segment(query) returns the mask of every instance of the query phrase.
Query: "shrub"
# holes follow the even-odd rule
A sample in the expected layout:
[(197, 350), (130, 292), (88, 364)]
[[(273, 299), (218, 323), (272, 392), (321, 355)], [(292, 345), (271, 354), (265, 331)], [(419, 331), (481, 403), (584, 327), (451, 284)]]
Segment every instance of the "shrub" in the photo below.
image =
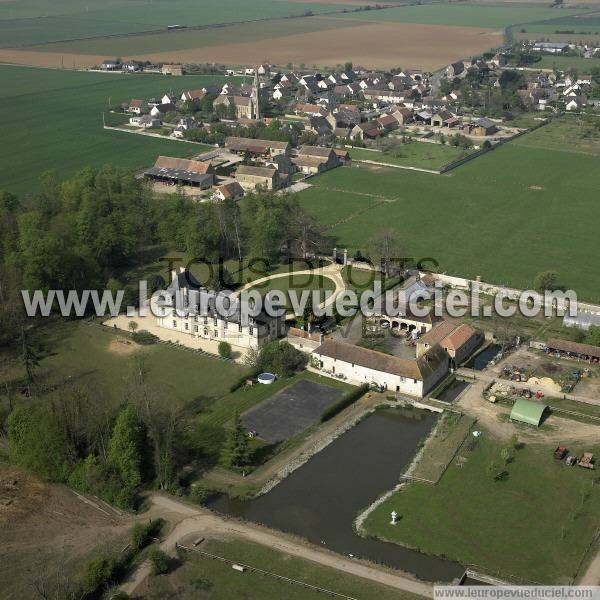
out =
[(139, 330), (141, 331), (132, 333), (132, 340), (137, 343), (143, 345), (149, 345), (157, 343), (160, 339), (155, 335), (146, 330)]
[(157, 575), (164, 574), (168, 572), (170, 563), (170, 559), (168, 555), (164, 552), (158, 548), (153, 548), (149, 556), (150, 561), (151, 565), (152, 574)]
[(146, 523), (136, 523), (131, 530), (132, 544), (134, 550), (139, 551), (150, 543), (151, 539), (158, 534), (163, 524), (163, 519), (157, 519), (155, 520), (151, 520)]
[(211, 490), (202, 484), (198, 484), (193, 486), (190, 493), (190, 498), (198, 504), (202, 505), (208, 500), (211, 495)]
[(91, 594), (110, 582), (117, 566), (117, 562), (113, 557), (106, 555), (102, 555), (92, 559), (87, 565), (83, 577), (83, 584), (84, 590), (87, 594)]
[(362, 385), (348, 392), (338, 401), (325, 409), (321, 415), (321, 423), (329, 420), (363, 396), (369, 389), (369, 384), (362, 384)]
[(228, 342), (222, 341), (221, 341), (218, 346), (218, 353), (220, 357), (228, 359), (231, 358), (232, 350), (231, 346)]

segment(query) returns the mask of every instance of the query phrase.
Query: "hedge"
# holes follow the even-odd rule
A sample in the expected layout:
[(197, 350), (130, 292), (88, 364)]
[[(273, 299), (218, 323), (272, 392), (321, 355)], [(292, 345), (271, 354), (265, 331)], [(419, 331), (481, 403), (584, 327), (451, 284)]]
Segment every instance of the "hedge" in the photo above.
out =
[(345, 394), (342, 398), (324, 410), (321, 415), (321, 422), (326, 422), (335, 416), (355, 402), (369, 390), (369, 385), (365, 383), (358, 387), (353, 389)]

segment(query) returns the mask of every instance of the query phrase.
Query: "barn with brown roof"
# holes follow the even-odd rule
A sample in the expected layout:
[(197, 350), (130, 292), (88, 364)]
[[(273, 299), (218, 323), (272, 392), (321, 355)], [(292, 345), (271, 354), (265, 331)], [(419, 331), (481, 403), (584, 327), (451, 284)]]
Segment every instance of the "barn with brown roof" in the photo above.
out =
[(468, 358), (483, 341), (483, 336), (476, 330), (467, 324), (461, 324), (457, 325), (448, 321), (442, 321), (426, 334), (417, 340), (417, 356), (422, 355), (435, 345), (441, 346), (448, 354), (454, 365), (458, 365)]
[(213, 165), (209, 162), (198, 161), (164, 156), (159, 156), (156, 161), (154, 166), (143, 173), (145, 178), (162, 183), (177, 185), (183, 185), (205, 189), (209, 188), (214, 184), (215, 178), (215, 171)]

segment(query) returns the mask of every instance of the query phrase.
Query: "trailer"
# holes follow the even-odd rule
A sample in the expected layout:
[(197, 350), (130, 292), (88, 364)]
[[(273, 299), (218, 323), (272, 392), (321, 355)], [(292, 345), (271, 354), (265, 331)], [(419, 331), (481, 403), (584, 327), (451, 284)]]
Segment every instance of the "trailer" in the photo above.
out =
[(591, 469), (595, 469), (594, 462), (594, 458), (592, 453), (584, 453), (577, 463), (580, 467)]

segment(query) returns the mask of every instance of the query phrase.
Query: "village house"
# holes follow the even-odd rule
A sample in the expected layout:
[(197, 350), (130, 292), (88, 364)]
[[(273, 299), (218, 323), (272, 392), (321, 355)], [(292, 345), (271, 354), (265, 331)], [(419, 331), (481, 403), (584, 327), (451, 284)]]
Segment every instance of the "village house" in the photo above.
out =
[(188, 90), (183, 92), (181, 96), (181, 102), (193, 102), (195, 103), (201, 100), (206, 94), (205, 90), (199, 89), (194, 90)]
[(315, 146), (309, 146), (305, 145), (300, 148), (297, 157), (293, 159), (293, 163), (298, 167), (299, 171), (305, 174), (317, 174), (335, 168), (341, 164), (334, 150), (330, 148)]
[(405, 107), (395, 107), (389, 114), (396, 119), (400, 126), (412, 122), (414, 118), (414, 112), (411, 108)]
[(159, 156), (156, 161), (154, 166), (144, 172), (144, 177), (155, 182), (178, 185), (182, 185), (202, 189), (207, 189), (213, 186), (215, 181), (215, 171), (213, 165), (209, 162), (185, 159), (163, 156)]
[(225, 143), (225, 147), (232, 152), (243, 155), (266, 156), (274, 157), (282, 154), (288, 156), (290, 153), (291, 147), (288, 142), (280, 141), (275, 141), (236, 137), (227, 137)]
[[(173, 331), (178, 331), (197, 338), (218, 342), (225, 341), (235, 347), (244, 348), (258, 348), (284, 335), (285, 324), (283, 317), (272, 317), (263, 312), (255, 317), (250, 316), (251, 311), (246, 310), (242, 302), (238, 302), (238, 309), (230, 316), (226, 317), (219, 314), (215, 307), (215, 299), (195, 278), (190, 272), (182, 268), (177, 272), (172, 272), (172, 280), (166, 291), (168, 293), (156, 301), (157, 326)], [(249, 315), (247, 319), (242, 318), (242, 309)]]
[(148, 112), (148, 107), (147, 103), (143, 100), (139, 99), (132, 99), (129, 104), (127, 111), (131, 113), (140, 115)]
[(126, 61), (128, 62), (124, 62), (121, 66), (123, 72), (130, 73), (138, 72), (142, 71), (142, 66), (138, 63), (134, 61)]
[(336, 377), (342, 376), (352, 384), (374, 384), (390, 391), (421, 398), (427, 394), (448, 373), (449, 363), (448, 356), (441, 347), (437, 346), (413, 360), (386, 354), (332, 339), (327, 339), (313, 351), (311, 363), (324, 375)]
[(277, 169), (273, 167), (244, 165), (237, 166), (234, 176), (244, 189), (252, 190), (259, 186), (269, 190), (274, 190), (280, 187), (279, 175)]
[(213, 199), (222, 201), (230, 199), (235, 200), (240, 198), (244, 196), (244, 190), (238, 181), (235, 181), (230, 183), (224, 184), (216, 188), (213, 195)]
[(380, 128), (384, 133), (388, 133), (399, 128), (399, 124), (397, 120), (393, 116), (388, 114), (384, 114), (377, 119), (377, 122)]
[(162, 103), (160, 104), (154, 105), (150, 111), (151, 116), (156, 117), (161, 117), (169, 113), (174, 112), (177, 110), (175, 105), (171, 103)]
[(100, 67), (102, 70), (111, 71), (117, 70), (121, 69), (121, 63), (114, 60), (105, 60), (101, 63)]
[(148, 115), (139, 115), (130, 118), (128, 123), (132, 126), (138, 127), (144, 129), (148, 129), (157, 128), (161, 126), (162, 122), (159, 118)]

